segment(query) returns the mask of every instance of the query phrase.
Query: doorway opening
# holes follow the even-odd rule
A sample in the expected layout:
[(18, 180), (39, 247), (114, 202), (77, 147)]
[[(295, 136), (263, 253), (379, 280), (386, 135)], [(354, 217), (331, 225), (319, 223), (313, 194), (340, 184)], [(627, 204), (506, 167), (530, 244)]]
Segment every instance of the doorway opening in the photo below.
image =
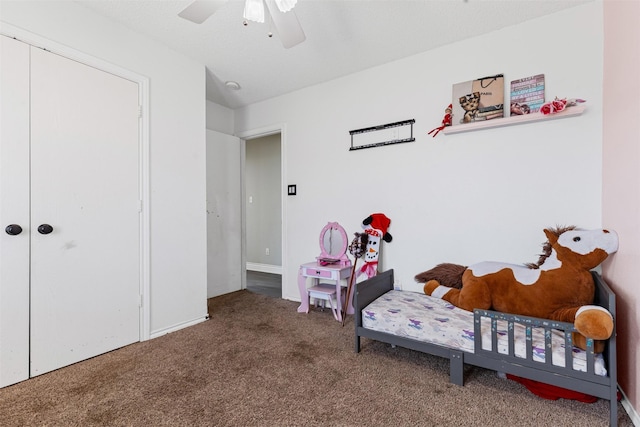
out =
[(243, 266), (245, 267), (244, 288), (250, 291), (275, 297), (282, 298), (284, 240), (283, 235), (283, 166), (282, 155), (283, 138), (280, 129), (243, 136), (243, 197), (242, 207), (243, 217)]
[(282, 298), (282, 274), (267, 273), (253, 270), (247, 270), (246, 278), (247, 284), (246, 289), (251, 292), (269, 296), (276, 298)]

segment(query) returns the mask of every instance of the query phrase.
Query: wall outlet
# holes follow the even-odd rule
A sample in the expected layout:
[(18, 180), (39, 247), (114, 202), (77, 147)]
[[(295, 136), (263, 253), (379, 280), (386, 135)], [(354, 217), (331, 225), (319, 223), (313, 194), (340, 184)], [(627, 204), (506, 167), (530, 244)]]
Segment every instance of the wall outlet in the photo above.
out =
[(266, 248), (265, 251), (265, 255), (269, 256), (270, 255), (270, 251), (269, 248)]

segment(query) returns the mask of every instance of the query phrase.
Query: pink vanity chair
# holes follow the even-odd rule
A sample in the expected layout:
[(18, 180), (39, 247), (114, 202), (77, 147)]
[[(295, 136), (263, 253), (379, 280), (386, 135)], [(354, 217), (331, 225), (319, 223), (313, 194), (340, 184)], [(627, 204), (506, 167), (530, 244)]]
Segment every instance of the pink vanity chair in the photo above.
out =
[[(351, 261), (346, 254), (348, 243), (346, 232), (342, 226), (336, 222), (329, 222), (322, 230), (319, 237), (319, 245), (322, 253), (317, 257), (316, 261), (303, 264), (299, 267), (298, 281), (301, 303), (297, 310), (300, 313), (308, 313), (310, 300), (319, 301), (324, 309), (329, 302), (332, 313), (337, 321), (342, 321), (342, 299), (344, 295), (343, 287), (347, 285), (351, 272)], [(353, 314), (354, 310), (350, 300), (346, 313)], [(313, 287), (307, 288), (307, 278), (313, 278)], [(333, 284), (323, 283), (331, 280)]]

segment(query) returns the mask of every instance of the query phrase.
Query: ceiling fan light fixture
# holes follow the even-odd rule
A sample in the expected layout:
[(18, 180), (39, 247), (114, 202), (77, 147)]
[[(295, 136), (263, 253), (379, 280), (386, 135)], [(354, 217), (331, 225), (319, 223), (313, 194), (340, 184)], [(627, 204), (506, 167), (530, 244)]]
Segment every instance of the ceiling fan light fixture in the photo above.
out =
[(264, 16), (265, 16), (263, 0), (246, 0), (245, 3), (244, 13), (243, 15), (245, 19), (256, 22), (264, 23)]
[(297, 2), (297, 0), (275, 0), (275, 2), (279, 10), (284, 13), (289, 11), (293, 9), (295, 6)]

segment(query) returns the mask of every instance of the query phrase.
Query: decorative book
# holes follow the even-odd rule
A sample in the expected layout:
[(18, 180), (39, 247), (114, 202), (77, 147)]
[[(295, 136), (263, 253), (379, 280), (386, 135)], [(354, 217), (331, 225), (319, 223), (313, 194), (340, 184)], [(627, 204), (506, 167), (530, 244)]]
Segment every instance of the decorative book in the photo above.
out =
[(544, 74), (537, 75), (512, 81), (510, 87), (511, 94), (510, 105), (510, 116), (526, 114), (538, 112), (545, 101), (545, 81)]

